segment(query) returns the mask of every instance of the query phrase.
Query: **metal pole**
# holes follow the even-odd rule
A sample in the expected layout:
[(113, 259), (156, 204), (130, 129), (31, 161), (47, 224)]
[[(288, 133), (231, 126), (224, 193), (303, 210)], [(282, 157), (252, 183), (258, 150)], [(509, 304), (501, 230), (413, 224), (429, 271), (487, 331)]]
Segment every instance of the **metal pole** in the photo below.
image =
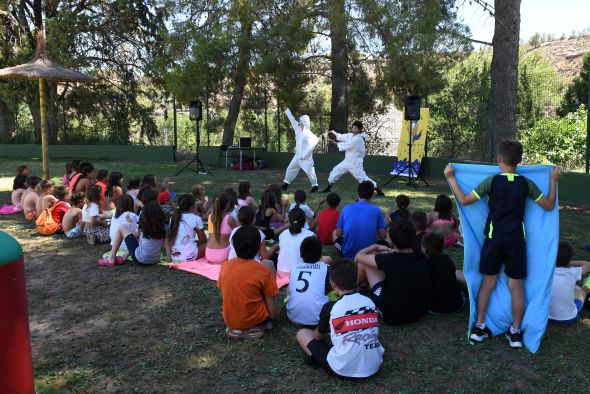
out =
[(586, 174), (588, 174), (590, 169), (590, 63), (588, 68), (587, 83), (587, 104), (586, 108), (587, 114), (587, 120), (586, 127), (587, 125), (586, 146)]
[(207, 89), (206, 92), (206, 100), (205, 104), (206, 108), (206, 115), (207, 135), (207, 145), (210, 146), (210, 130), (208, 126), (209, 120), (210, 120), (209, 115), (209, 94)]
[(19, 137), (18, 122), (19, 106), (20, 108), (18, 100), (15, 98), (15, 128), (16, 144), (19, 144)]
[(264, 94), (264, 146), (265, 151), (268, 151), (268, 132), (267, 113), (267, 98), (268, 100), (266, 88)]
[(62, 98), (62, 112), (63, 118), (64, 136), (64, 144), (68, 145), (67, 144), (67, 131), (66, 116), (65, 109), (66, 111), (65, 104), (65, 93), (64, 91), (64, 95)]
[(280, 154), (281, 150), (281, 138), (280, 119), (280, 107), (279, 102), (277, 97), (277, 124), (278, 142), (278, 151)]
[(177, 118), (176, 105), (175, 96), (173, 96), (173, 137), (174, 141), (173, 152), (173, 158), (176, 163), (177, 160)]

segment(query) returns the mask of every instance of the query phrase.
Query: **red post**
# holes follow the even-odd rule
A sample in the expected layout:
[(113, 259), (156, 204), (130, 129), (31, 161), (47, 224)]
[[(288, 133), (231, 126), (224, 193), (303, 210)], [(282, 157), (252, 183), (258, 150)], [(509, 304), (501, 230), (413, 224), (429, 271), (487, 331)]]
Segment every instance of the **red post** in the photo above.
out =
[(0, 392), (17, 393), (34, 393), (34, 385), (32, 359), (30, 339), (23, 252), (19, 243), (7, 233), (0, 231), (0, 364)]

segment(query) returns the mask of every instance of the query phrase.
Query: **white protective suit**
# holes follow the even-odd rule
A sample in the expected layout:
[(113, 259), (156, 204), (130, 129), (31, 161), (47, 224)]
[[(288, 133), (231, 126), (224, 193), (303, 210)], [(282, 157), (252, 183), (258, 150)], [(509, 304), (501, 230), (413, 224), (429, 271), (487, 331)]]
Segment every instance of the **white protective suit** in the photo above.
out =
[(334, 167), (330, 173), (328, 179), (329, 184), (334, 184), (339, 178), (347, 173), (349, 173), (360, 183), (367, 180), (372, 182), (375, 187), (377, 187), (377, 183), (368, 177), (365, 172), (363, 167), (363, 163), (365, 155), (365, 139), (369, 136), (363, 132), (356, 135), (352, 133), (340, 134), (337, 133), (336, 137), (338, 149), (345, 152), (345, 156), (344, 160)]
[(295, 132), (296, 138), (295, 154), (286, 171), (284, 183), (290, 184), (298, 174), (300, 169), (306, 173), (310, 181), (312, 187), (318, 186), (317, 177), (315, 171), (313, 159), (313, 151), (320, 140), (313, 134), (310, 128), (310, 119), (308, 115), (301, 116), (300, 121), (303, 125), (303, 128), (300, 127), (298, 122), (294, 117), (289, 109), (286, 109), (286, 113), (290, 121)]

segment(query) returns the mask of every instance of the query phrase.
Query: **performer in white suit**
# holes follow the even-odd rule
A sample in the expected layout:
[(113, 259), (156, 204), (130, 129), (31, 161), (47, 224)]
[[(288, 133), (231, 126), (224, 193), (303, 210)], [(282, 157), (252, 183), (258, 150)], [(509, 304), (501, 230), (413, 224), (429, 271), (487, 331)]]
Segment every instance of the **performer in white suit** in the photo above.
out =
[(320, 140), (313, 134), (310, 128), (310, 119), (308, 115), (302, 115), (298, 122), (287, 107), (285, 111), (290, 121), (295, 132), (296, 138), (295, 154), (286, 171), (285, 177), (282, 189), (286, 191), (289, 185), (297, 175), (300, 169), (306, 173), (312, 186), (311, 193), (318, 191), (318, 183), (313, 160), (313, 151)]
[(335, 136), (336, 140), (329, 139), (329, 143), (336, 144), (339, 150), (345, 152), (345, 159), (333, 168), (329, 175), (328, 182), (328, 186), (321, 192), (330, 192), (332, 186), (339, 178), (349, 172), (359, 183), (367, 180), (373, 183), (378, 196), (382, 196), (385, 194), (377, 187), (377, 183), (368, 177), (364, 170), (363, 165), (365, 154), (365, 140), (369, 136), (363, 130), (363, 124), (358, 120), (352, 123), (352, 133), (340, 134), (332, 130), (329, 133)]

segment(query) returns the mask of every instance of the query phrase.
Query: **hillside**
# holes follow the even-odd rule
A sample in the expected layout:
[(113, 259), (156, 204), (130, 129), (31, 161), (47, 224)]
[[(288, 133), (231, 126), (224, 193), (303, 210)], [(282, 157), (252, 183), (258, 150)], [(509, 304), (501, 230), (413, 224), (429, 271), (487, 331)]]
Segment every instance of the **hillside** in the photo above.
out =
[(554, 67), (559, 76), (565, 79), (570, 79), (579, 74), (584, 54), (590, 51), (590, 35), (575, 38), (551, 41), (543, 43), (536, 47), (527, 49), (526, 53), (539, 53), (549, 61)]

